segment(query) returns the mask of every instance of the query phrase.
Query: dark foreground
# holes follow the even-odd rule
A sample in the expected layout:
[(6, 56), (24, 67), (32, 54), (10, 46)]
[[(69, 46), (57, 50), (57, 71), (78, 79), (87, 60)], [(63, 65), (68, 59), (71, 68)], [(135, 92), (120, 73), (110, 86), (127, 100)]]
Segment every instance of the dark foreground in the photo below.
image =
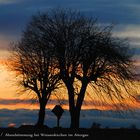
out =
[(87, 139), (98, 140), (100, 139), (105, 140), (127, 140), (140, 140), (140, 130), (134, 129), (81, 129), (83, 128), (76, 130), (60, 128), (59, 129), (55, 128), (52, 129), (46, 128), (39, 129), (35, 128), (23, 127), (19, 127), (21, 128), (1, 128), (0, 131), (0, 140), (7, 140), (7, 139), (11, 140), (15, 139), (22, 140), (29, 140), (31, 139), (36, 140), (40, 140), (44, 139), (49, 140), (61, 139), (68, 140), (83, 140)]

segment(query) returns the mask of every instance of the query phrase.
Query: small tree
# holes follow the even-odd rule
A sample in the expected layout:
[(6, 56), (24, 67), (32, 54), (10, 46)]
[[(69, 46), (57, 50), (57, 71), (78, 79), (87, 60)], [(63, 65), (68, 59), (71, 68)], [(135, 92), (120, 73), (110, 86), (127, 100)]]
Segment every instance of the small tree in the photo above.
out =
[(100, 129), (101, 128), (101, 124), (99, 123), (93, 122), (92, 127), (91, 125), (91, 129)]
[(48, 50), (48, 49), (45, 48), (48, 46), (47, 42), (43, 41), (45, 36), (45, 33), (43, 33), (39, 30), (38, 30), (40, 22), (41, 21), (38, 21), (33, 17), (27, 28), (24, 32), (20, 41), (16, 44), (11, 46), (12, 54), (12, 58), (11, 56), (12, 61), (10, 67), (13, 71), (15, 71), (21, 85), (27, 90), (33, 91), (34, 95), (38, 99), (40, 107), (38, 120), (36, 124), (37, 127), (41, 127), (44, 125), (45, 111), (46, 105), (53, 91), (54, 92), (60, 85), (60, 76), (59, 76), (57, 67), (55, 67), (56, 65), (54, 58), (52, 56), (53, 49), (52, 48)]

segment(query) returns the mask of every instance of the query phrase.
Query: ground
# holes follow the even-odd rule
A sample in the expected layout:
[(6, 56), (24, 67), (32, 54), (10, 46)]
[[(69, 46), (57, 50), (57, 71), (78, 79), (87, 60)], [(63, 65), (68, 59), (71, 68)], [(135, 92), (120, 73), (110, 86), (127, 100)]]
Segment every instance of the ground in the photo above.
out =
[(139, 140), (140, 138), (140, 130), (136, 129), (106, 129), (95, 129), (97, 128), (91, 129), (87, 129), (81, 128), (76, 130), (72, 129), (64, 128), (54, 128), (52, 129), (45, 127), (41, 129), (37, 128), (39, 129), (29, 126), (24, 127), (14, 128), (1, 128), (0, 131), (0, 140), (8, 140), (6, 139), (12, 140), (10, 139), (29, 140), (31, 139), (36, 140), (40, 140), (44, 139), (49, 140), (56, 140), (58, 139), (63, 140), (61, 139), (68, 140), (79, 140), (84, 139), (82, 140), (90, 139), (97, 140), (101, 139), (110, 140), (116, 140), (114, 139), (121, 140)]

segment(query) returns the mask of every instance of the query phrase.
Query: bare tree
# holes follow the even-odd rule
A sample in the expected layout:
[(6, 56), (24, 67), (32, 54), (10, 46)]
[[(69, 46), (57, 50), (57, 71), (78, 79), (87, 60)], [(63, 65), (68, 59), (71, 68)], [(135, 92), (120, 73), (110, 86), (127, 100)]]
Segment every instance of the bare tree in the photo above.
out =
[[(55, 78), (59, 75), (66, 87), (68, 92), (69, 108), (71, 119), (71, 128), (79, 128), (80, 111), (86, 94), (87, 87), (90, 86), (94, 89), (94, 94), (97, 94), (101, 100), (106, 98), (112, 102), (119, 101), (120, 105), (124, 103), (124, 98), (126, 97), (130, 98), (132, 96), (129, 91), (133, 81), (133, 64), (131, 60), (131, 57), (128, 45), (124, 40), (117, 39), (112, 36), (112, 26), (105, 27), (98, 24), (96, 19), (86, 17), (80, 13), (75, 11), (58, 9), (45, 13), (39, 14), (33, 18), (33, 21), (28, 28), (27, 32), (24, 33), (24, 37), (21, 42), (18, 46), (16, 50), (17, 53), (23, 55), (19, 55), (20, 61), (14, 65), (20, 66), (18, 71), (26, 75), (28, 75), (23, 73), (26, 65), (24, 67), (23, 62), (27, 62), (24, 64), (31, 62), (31, 66), (35, 63), (35, 68), (31, 69), (28, 66), (27, 73), (31, 71), (31, 77), (29, 74), (29, 82), (23, 82), (26, 87), (30, 86), (32, 77), (36, 77), (36, 73), (40, 70), (40, 64), (45, 61), (39, 61), (43, 59), (34, 59), (34, 50), (38, 54), (45, 54), (45, 59), (47, 55), (52, 57), (47, 57), (48, 61), (44, 62), (50, 62), (53, 68), (51, 70), (55, 71)], [(49, 71), (43, 71), (43, 77), (45, 73), (44, 81), (49, 78), (47, 72)], [(43, 50), (39, 51), (43, 46)], [(33, 54), (33, 59), (29, 61), (32, 57)], [(34, 76), (32, 74), (35, 70)], [(46, 63), (44, 66), (46, 69)], [(41, 81), (37, 79), (38, 82)], [(32, 54), (31, 56), (28, 54)]]
[[(96, 19), (89, 18), (82, 15), (78, 12), (73, 11), (69, 10), (64, 10), (60, 9), (58, 10), (54, 10), (47, 15), (43, 15), (40, 17), (46, 17), (50, 22), (45, 24), (49, 25), (48, 32), (51, 37), (48, 41), (52, 43), (50, 43), (55, 49), (55, 55), (58, 62), (61, 77), (68, 91), (69, 107), (71, 118), (71, 128), (79, 128), (80, 111), (85, 97), (86, 91), (88, 86), (92, 86), (96, 94), (102, 99), (109, 98), (109, 100), (113, 102), (118, 101), (120, 106), (125, 104), (124, 99), (128, 97), (129, 98), (134, 96), (130, 94), (129, 88), (130, 90), (134, 79), (133, 68), (133, 63), (131, 57), (131, 52), (126, 41), (119, 39), (112, 36), (112, 26), (107, 26), (105, 27), (98, 24)], [(76, 86), (77, 80), (80, 82), (79, 87), (78, 91)]]
[[(23, 33), (21, 40), (17, 43), (11, 46), (12, 53), (11, 55), (12, 61), (10, 67), (16, 74), (21, 85), (27, 90), (29, 90), (33, 92), (35, 97), (37, 98), (40, 106), (38, 120), (36, 124), (37, 127), (41, 127), (44, 125), (45, 111), (46, 105), (53, 91), (54, 92), (60, 86), (61, 82), (60, 83), (60, 78), (57, 67), (55, 67), (56, 65), (54, 58), (52, 56), (53, 49), (47, 49), (45, 48), (49, 46), (46, 41), (43, 41), (45, 36), (45, 32), (42, 33), (40, 29), (40, 21), (33, 17), (31, 21), (28, 25), (26, 29)], [(41, 22), (42, 25), (44, 23), (42, 22)]]

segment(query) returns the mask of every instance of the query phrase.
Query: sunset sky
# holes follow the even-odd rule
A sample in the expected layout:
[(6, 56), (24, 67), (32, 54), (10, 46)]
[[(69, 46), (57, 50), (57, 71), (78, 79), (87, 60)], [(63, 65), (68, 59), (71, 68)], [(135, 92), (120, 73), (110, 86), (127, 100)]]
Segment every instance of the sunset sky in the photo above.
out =
[[(80, 11), (84, 14), (88, 16), (92, 16), (98, 18), (98, 22), (102, 24), (114, 23), (115, 25), (113, 32), (115, 36), (123, 38), (129, 38), (130, 45), (133, 49), (135, 53), (134, 58), (136, 61), (135, 65), (138, 75), (140, 71), (140, 1), (138, 0), (80, 0), (0, 0), (0, 109), (12, 109), (12, 110), (21, 108), (28, 109), (36, 109), (37, 105), (30, 104), (30, 99), (26, 96), (21, 96), (21, 97), (17, 95), (18, 89), (15, 83), (16, 79), (11, 72), (6, 69), (4, 65), (9, 55), (8, 49), (11, 42), (15, 42), (19, 40), (23, 31), (30, 20), (32, 15), (34, 15), (40, 11), (44, 11), (48, 10), (52, 8), (67, 8), (76, 9)], [(100, 106), (97, 105), (95, 108), (100, 109)], [(106, 108), (111, 109), (107, 105)], [(87, 109), (85, 103), (85, 109)], [(51, 104), (50, 107), (54, 107)], [(93, 107), (89, 107), (90, 109)], [(51, 102), (54, 103), (54, 101)]]
[[(115, 36), (123, 38), (128, 38), (131, 46), (134, 50), (135, 54), (134, 58), (136, 61), (136, 69), (139, 74), (140, 60), (140, 27), (139, 29), (140, 17), (139, 13), (140, 11), (140, 2), (135, 0), (120, 0), (116, 1), (110, 0), (68, 0), (15, 0), (0, 0), (0, 66), (0, 100), (6, 100), (6, 104), (0, 104), (0, 108), (5, 107), (9, 109), (18, 108), (22, 107), (21, 103), (20, 105), (14, 104), (14, 99), (25, 98), (22, 96), (18, 96), (17, 93), (19, 92), (15, 83), (16, 78), (14, 76), (11, 72), (6, 70), (4, 66), (5, 62), (6, 62), (9, 55), (8, 49), (10, 45), (10, 43), (18, 41), (20, 39), (22, 32), (25, 28), (27, 24), (30, 20), (32, 15), (34, 15), (40, 11), (44, 11), (48, 10), (52, 8), (58, 8), (58, 7), (75, 9), (80, 11), (87, 16), (92, 16), (98, 18), (98, 22), (102, 24), (114, 23), (115, 25), (113, 32)], [(9, 99), (9, 102), (13, 101), (13, 106), (8, 105), (7, 99)], [(23, 107), (26, 108), (26, 105)], [(30, 107), (33, 108), (35, 107)]]

